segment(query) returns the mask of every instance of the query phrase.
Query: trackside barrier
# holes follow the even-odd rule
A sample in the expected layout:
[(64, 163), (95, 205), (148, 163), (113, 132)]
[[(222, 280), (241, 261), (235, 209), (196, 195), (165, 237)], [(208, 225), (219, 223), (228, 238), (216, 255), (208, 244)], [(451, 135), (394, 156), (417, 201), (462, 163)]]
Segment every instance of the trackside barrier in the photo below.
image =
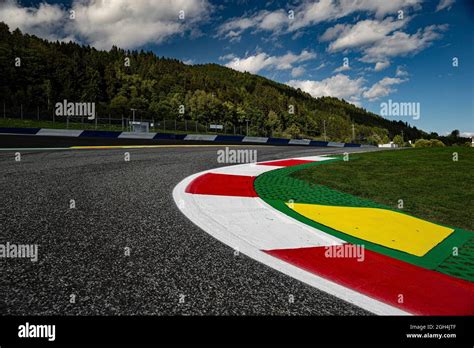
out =
[(344, 143), (320, 141), (301, 139), (294, 139), (276, 138), (224, 135), (194, 134), (153, 133), (140, 133), (113, 131), (81, 130), (71, 130), (38, 128), (14, 128), (0, 127), (0, 134), (11, 134), (24, 135), (47, 136), (75, 137), (110, 138), (133, 139), (166, 140), (200, 141), (221, 142), (227, 142), (258, 143), (272, 145), (291, 145), (306, 146), (329, 147), (375, 147), (371, 145), (364, 145), (352, 143)]

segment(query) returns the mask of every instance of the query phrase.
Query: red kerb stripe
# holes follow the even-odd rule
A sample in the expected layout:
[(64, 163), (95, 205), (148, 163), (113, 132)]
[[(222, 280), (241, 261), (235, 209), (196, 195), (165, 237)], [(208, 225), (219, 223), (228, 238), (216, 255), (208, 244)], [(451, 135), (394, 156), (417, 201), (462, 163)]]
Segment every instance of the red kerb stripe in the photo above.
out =
[(365, 249), (365, 259), (361, 263), (355, 258), (325, 257), (326, 247), (311, 247), (309, 248), (269, 250), (265, 252), (271, 255), (317, 275), (393, 306), (414, 314), (423, 315), (474, 315), (474, 283), (455, 278), (441, 273), (423, 268)]
[(186, 188), (185, 192), (194, 194), (213, 195), (233, 196), (250, 197), (257, 197), (257, 194), (254, 189), (254, 181), (255, 177), (248, 176), (232, 175), (224, 174), (206, 173), (194, 179)]

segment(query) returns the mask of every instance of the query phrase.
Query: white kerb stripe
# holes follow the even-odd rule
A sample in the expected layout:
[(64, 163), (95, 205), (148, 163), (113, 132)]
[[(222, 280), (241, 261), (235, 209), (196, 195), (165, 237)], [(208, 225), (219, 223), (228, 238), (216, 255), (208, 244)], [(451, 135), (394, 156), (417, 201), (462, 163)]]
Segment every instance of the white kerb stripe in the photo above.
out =
[(309, 156), (305, 157), (297, 157), (293, 159), (306, 160), (316, 161), (316, 162), (329, 160), (334, 159), (333, 157), (317, 156)]
[(343, 244), (341, 240), (323, 232), (311, 228), (305, 224), (299, 223), (274, 209), (270, 209), (260, 198), (204, 195), (196, 194), (187, 194), (186, 201), (190, 201), (190, 205), (185, 203), (184, 210), (198, 220), (200, 226), (208, 221), (220, 226), (221, 230), (232, 234), (259, 249), (265, 250), (295, 248), (336, 245)]
[(210, 172), (221, 174), (237, 175), (246, 176), (257, 176), (265, 172), (282, 168), (279, 166), (275, 166), (251, 164), (243, 164), (224, 167), (214, 169)]

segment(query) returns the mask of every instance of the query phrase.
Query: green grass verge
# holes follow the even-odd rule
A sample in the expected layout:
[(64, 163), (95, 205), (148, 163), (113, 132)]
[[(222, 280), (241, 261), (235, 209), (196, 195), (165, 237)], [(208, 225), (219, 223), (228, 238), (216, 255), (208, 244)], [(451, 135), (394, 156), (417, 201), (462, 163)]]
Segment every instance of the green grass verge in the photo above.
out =
[[(309, 172), (314, 177), (313, 171), (320, 173), (326, 168), (342, 162), (339, 158), (331, 161), (315, 162), (291, 167), (287, 167), (262, 174), (256, 178), (254, 186), (260, 198), (276, 209), (308, 225), (353, 244), (364, 244), (367, 249), (422, 267), (434, 270), (469, 281), (474, 281), (474, 233), (454, 226), (449, 223), (443, 224), (454, 229), (453, 233), (422, 257), (420, 257), (363, 240), (325, 226), (303, 216), (288, 207), (285, 202), (316, 204), (339, 206), (370, 207), (375, 208), (388, 209), (416, 216), (405, 211), (367, 198), (363, 198), (322, 185), (318, 180), (307, 180), (308, 174), (302, 175), (303, 179), (297, 178), (301, 172)], [(350, 171), (345, 178), (341, 178), (342, 183), (351, 175)], [(355, 161), (360, 160), (359, 156), (351, 158)], [(458, 250), (458, 255), (454, 255), (454, 249)], [(349, 161), (343, 164), (348, 165)]]
[[(311, 184), (317, 184), (397, 209), (399, 200), (403, 200), (403, 212), (437, 223), (450, 226), (454, 226), (473, 231), (474, 227), (474, 149), (458, 147), (426, 148), (395, 151), (386, 151), (358, 154), (351, 154), (348, 161), (336, 161), (320, 166), (314, 166), (293, 172), (291, 176)], [(453, 161), (453, 152), (458, 152), (458, 161)]]

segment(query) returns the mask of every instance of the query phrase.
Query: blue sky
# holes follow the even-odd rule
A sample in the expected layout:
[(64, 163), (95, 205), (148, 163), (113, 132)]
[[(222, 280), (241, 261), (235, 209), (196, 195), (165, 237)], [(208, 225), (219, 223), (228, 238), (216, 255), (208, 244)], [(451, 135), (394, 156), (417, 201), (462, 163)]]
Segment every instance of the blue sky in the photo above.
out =
[[(9, 25), (51, 40), (72, 40), (106, 50), (115, 45), (125, 48), (151, 50), (160, 56), (178, 58), (190, 64), (218, 63), (238, 70), (252, 72), (301, 89), (315, 96), (329, 95), (341, 98), (379, 114), (383, 102), (419, 103), (421, 117), (405, 116), (386, 116), (390, 119), (400, 119), (426, 131), (435, 131), (441, 134), (457, 129), (466, 134), (474, 133), (473, 75), (474, 47), (473, 35), (474, 2), (469, 0), (325, 0), (263, 1), (239, 0), (231, 1), (199, 0), (117, 0), (106, 2), (89, 0), (75, 1), (21, 1), (7, 0), (0, 8), (0, 19)], [(458, 58), (458, 66), (453, 66), (453, 58)]]

